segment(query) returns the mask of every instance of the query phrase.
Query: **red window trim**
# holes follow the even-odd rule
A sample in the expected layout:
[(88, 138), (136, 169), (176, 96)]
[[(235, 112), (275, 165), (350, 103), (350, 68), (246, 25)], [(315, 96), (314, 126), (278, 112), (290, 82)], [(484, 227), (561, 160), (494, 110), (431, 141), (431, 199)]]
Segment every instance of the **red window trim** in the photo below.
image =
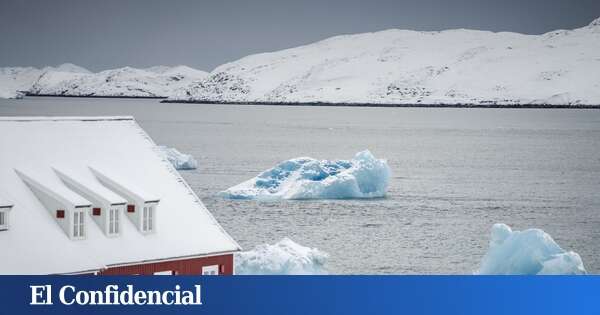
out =
[(59, 219), (65, 218), (65, 210), (61, 209), (57, 209), (59, 210), (56, 210), (56, 217)]
[(101, 208), (93, 208), (92, 212), (94, 216), (100, 216), (101, 214)]
[(127, 205), (127, 212), (130, 213), (134, 213), (135, 211), (135, 205), (129, 204), (131, 205)]

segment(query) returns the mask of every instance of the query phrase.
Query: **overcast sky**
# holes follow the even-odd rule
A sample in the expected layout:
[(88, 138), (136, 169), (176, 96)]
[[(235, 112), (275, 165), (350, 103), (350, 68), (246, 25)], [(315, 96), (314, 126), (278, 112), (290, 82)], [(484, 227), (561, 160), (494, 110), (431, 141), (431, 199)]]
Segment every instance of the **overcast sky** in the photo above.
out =
[(312, 42), (334, 35), (374, 31), (392, 28), (420, 30), (441, 30), (451, 28), (465, 28), (538, 34), (559, 28), (568, 29), (583, 26), (600, 16), (600, 0), (348, 0), (214, 0), (210, 1), (186, 0), (0, 0), (0, 66), (43, 66), (70, 62), (95, 70), (126, 66), (145, 67), (158, 64), (172, 65), (183, 64), (209, 71), (218, 65), (250, 54), (287, 48)]

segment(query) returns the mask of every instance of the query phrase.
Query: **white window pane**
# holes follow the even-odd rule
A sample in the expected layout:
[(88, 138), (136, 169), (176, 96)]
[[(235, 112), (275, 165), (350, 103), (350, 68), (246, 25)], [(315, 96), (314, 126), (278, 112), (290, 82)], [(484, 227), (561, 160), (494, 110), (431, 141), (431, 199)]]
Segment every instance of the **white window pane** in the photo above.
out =
[(152, 230), (153, 222), (153, 207), (150, 207), (148, 213), (148, 230)]
[(218, 275), (219, 265), (212, 265), (208, 266), (203, 266), (202, 269), (202, 275)]
[(115, 233), (119, 233), (119, 213), (118, 209), (113, 209), (114, 217), (114, 231)]
[(78, 237), (78, 226), (79, 218), (78, 220), (79, 214), (78, 212), (74, 212), (73, 214), (74, 218), (73, 225), (73, 233), (74, 237)]
[(169, 270), (170, 271), (164, 271), (154, 272), (154, 275), (172, 275), (176, 274), (174, 272)]

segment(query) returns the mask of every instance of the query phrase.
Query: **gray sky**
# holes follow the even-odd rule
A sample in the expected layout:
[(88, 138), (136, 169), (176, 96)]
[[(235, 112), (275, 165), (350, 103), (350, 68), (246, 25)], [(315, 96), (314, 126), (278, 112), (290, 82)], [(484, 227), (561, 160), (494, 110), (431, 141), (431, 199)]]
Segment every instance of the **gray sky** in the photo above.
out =
[(162, 64), (170, 65), (183, 64), (209, 71), (218, 65), (254, 53), (278, 50), (312, 42), (334, 35), (364, 32), (393, 28), (421, 30), (439, 30), (451, 28), (467, 28), (498, 31), (513, 31), (532, 34), (538, 34), (560, 28), (569, 29), (583, 26), (600, 16), (600, 0), (356, 0), (215, 0), (209, 1), (189, 0), (0, 0), (0, 66), (43, 66), (70, 62), (95, 70), (126, 66), (144, 67)]

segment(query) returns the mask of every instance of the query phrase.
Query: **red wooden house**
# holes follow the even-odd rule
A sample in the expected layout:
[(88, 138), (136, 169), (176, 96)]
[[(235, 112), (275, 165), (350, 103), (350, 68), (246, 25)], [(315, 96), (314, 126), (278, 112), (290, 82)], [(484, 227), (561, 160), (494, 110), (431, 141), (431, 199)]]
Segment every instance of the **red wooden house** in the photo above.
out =
[(233, 253), (241, 249), (219, 224), (179, 174), (159, 151), (156, 145), (132, 117), (0, 117), (0, 135), (0, 146), (4, 149), (0, 156), (0, 243), (3, 253), (0, 263), (0, 274), (87, 274), (110, 275), (136, 274), (227, 275), (233, 274)]

